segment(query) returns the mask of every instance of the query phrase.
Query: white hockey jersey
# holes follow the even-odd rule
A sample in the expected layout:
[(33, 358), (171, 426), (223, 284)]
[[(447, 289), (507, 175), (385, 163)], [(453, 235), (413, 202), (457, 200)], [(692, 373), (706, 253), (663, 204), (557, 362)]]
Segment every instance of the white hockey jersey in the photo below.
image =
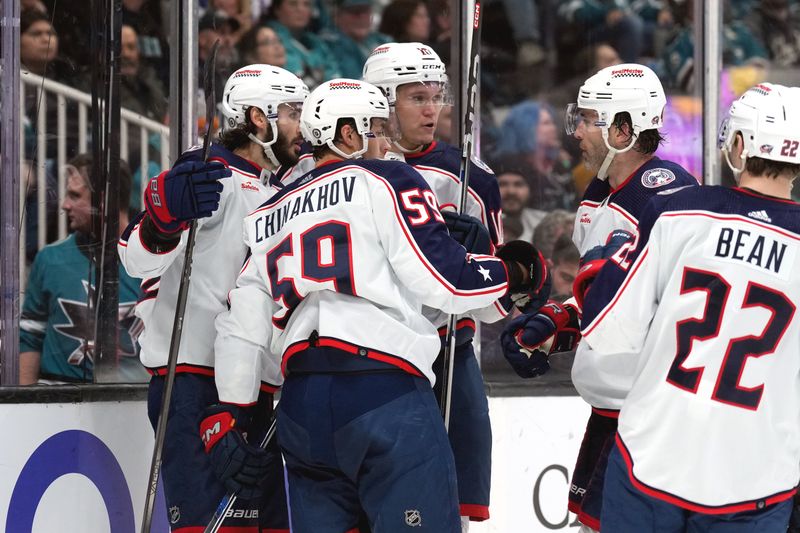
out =
[[(218, 318), (217, 358), (236, 358), (239, 370), (230, 380), (249, 386), (249, 395), (231, 400), (241, 404), (253, 400), (258, 392), (251, 375), (261, 364), (286, 367), (290, 358), (310, 346), (335, 347), (359, 357), (381, 361), (434, 381), (431, 367), (441, 345), (435, 327), (420, 313), (423, 304), (457, 314), (488, 305), (507, 292), (507, 274), (502, 261), (492, 256), (468, 255), (463, 247), (449, 237), (433, 195), (421, 176), (405, 163), (390, 161), (342, 161), (321, 166), (291, 185), (245, 219), (245, 239), (252, 253), (229, 297), (231, 310)], [(264, 351), (274, 355), (265, 363)]]
[[(589, 184), (578, 209), (574, 225), (573, 240), (582, 257), (594, 247), (605, 245), (614, 231), (619, 230), (630, 232), (634, 236), (638, 234), (638, 220), (641, 212), (649, 199), (660, 191), (677, 187), (696, 186), (698, 182), (686, 170), (674, 163), (654, 157), (639, 168), (618, 187), (612, 190), (608, 182), (596, 178)], [(613, 410), (620, 408), (631, 379), (631, 362), (623, 357), (618, 358), (616, 368), (606, 368), (608, 374), (598, 375), (599, 369), (592, 364), (594, 357), (591, 347), (581, 342), (577, 348), (572, 369), (572, 381), (584, 400), (595, 408)], [(585, 299), (608, 301), (608, 296), (603, 294), (592, 285)], [(583, 384), (601, 381), (607, 385), (606, 389), (584, 389)], [(622, 257), (629, 249), (624, 246), (618, 254)], [(607, 267), (615, 268), (614, 264)]]
[[(584, 306), (584, 344), (592, 345), (597, 376), (605, 376), (616, 367), (619, 354), (635, 353), (633, 381), (619, 417), (618, 442), (635, 485), (650, 495), (691, 510), (708, 513), (728, 513), (755, 510), (792, 496), (800, 478), (800, 323), (796, 311), (800, 301), (800, 205), (760, 195), (747, 190), (716, 187), (689, 188), (653, 199), (642, 218), (641, 235), (627, 275), (604, 268), (592, 286), (615, 294), (606, 306)], [(583, 390), (603, 391), (608, 384), (599, 381), (582, 383)]]
[[(269, 198), (270, 192), (266, 185), (267, 171), (213, 143), (209, 160), (222, 162), (232, 170), (232, 177), (224, 180), (219, 209), (210, 217), (199, 220), (193, 256), (191, 279), (187, 301), (177, 371), (215, 375), (215, 361), (213, 349), (215, 337), (214, 318), (226, 308), (228, 291), (233, 287), (247, 253), (247, 248), (241, 239), (243, 218)], [(120, 239), (118, 249), (122, 263), (130, 274), (143, 278), (144, 298), (137, 307), (137, 312), (144, 324), (144, 330), (139, 338), (142, 363), (152, 372), (160, 374), (166, 370), (178, 291), (184, 263), (185, 244), (189, 232), (184, 232), (177, 247), (165, 253), (151, 251), (141, 237), (142, 213), (133, 220)], [(177, 162), (202, 159), (201, 149), (193, 149), (183, 153)], [(275, 385), (268, 376), (255, 375), (256, 381), (263, 380), (264, 390), (274, 389)], [(219, 388), (226, 386), (217, 379)]]

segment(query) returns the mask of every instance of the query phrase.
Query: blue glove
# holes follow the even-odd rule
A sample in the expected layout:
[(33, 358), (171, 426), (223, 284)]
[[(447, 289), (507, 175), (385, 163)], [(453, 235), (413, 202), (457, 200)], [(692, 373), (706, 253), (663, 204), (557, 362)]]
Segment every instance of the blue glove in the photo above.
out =
[(584, 298), (589, 289), (591, 284), (610, 258), (625, 244), (635, 239), (630, 232), (622, 230), (615, 230), (610, 235), (608, 241), (605, 245), (599, 245), (592, 248), (585, 253), (581, 258), (579, 265), (579, 270), (573, 283), (573, 294), (580, 307), (582, 308)]
[(239, 406), (228, 404), (220, 404), (207, 408), (200, 426), (200, 433), (215, 473), (228, 491), (245, 500), (251, 500), (260, 497), (262, 493), (261, 485), (264, 478), (273, 467), (276, 458), (273, 453), (247, 443), (237, 421), (246, 421), (248, 417)]
[(177, 165), (171, 169), (151, 179), (144, 195), (145, 208), (151, 220), (159, 230), (165, 233), (173, 233), (186, 229), (188, 221), (209, 216), (219, 207), (220, 195), (224, 187), (218, 180), (232, 176), (231, 171), (219, 162), (188, 161)]
[[(551, 291), (551, 279), (546, 261), (539, 251), (531, 243), (516, 239), (505, 244), (497, 251), (496, 256), (504, 261), (509, 272), (509, 285), (508, 294), (516, 307), (524, 313), (536, 312), (547, 302)], [(515, 263), (524, 266), (529, 275), (525, 278), (516, 278), (515, 274), (519, 271)]]
[(573, 350), (580, 337), (578, 309), (573, 306), (552, 301), (545, 305), (536, 313), (519, 316), (510, 322), (501, 335), (501, 342), (504, 355), (517, 374), (524, 378), (536, 377), (547, 372), (550, 368), (548, 358), (551, 353)]
[(463, 245), (469, 253), (485, 255), (491, 253), (491, 238), (488, 230), (478, 219), (469, 215), (457, 213), (453, 211), (443, 211), (442, 214), (451, 236), (455, 240)]

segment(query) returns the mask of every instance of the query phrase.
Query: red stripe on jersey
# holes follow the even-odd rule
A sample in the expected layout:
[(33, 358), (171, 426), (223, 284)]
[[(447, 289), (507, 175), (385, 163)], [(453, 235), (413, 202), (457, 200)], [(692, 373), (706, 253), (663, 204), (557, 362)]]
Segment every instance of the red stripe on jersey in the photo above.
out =
[(484, 505), (470, 504), (460, 504), (459, 509), (460, 515), (468, 518), (472, 521), (478, 521), (476, 522), (484, 521), (490, 518), (489, 507)]
[[(290, 533), (290, 529), (282, 529), (270, 528), (266, 528), (261, 530), (261, 533)], [(359, 532), (356, 530), (352, 530), (357, 533)]]
[(800, 241), (800, 236), (790, 232), (784, 231), (777, 227), (761, 223), (751, 219), (737, 215), (725, 215), (713, 214), (705, 212), (666, 212), (659, 215), (661, 217), (665, 217), (696, 216), (710, 218), (715, 220), (744, 222), (759, 227), (759, 228), (769, 230), (796, 241)]
[(596, 531), (600, 531), (600, 519), (591, 515), (587, 514), (582, 508), (577, 514), (578, 521), (592, 529)]
[[(444, 175), (456, 183), (460, 185), (460, 182), (458, 177), (451, 173), (439, 168), (422, 165), (416, 165), (412, 163), (412, 165), (415, 169), (429, 171)], [(468, 187), (468, 193), (477, 203), (480, 209), (481, 216), (480, 218), (482, 223), (483, 223), (488, 227), (489, 220), (487, 219), (485, 206), (482, 200), (473, 189)], [(441, 205), (440, 208), (444, 208)]]
[[(223, 526), (218, 529), (218, 533), (259, 533), (259, 529), (257, 525), (251, 526)], [(191, 526), (174, 529), (171, 529), (172, 533), (203, 533), (205, 530), (205, 526)], [(290, 531), (288, 530), (273, 530), (276, 531)]]
[[(213, 377), (214, 375), (214, 368), (206, 367), (184, 363), (180, 364), (176, 365), (176, 373), (189, 373), (203, 375)], [(164, 366), (163, 367), (147, 368), (146, 369), (151, 375), (160, 376), (165, 376), (168, 371), (168, 367)]]
[(619, 418), (619, 410), (604, 409), (592, 407), (592, 411), (596, 414), (603, 417), (617, 419)]
[[(252, 179), (260, 180), (260, 176), (245, 171), (239, 168), (234, 167), (234, 169), (245, 177)], [(213, 157), (208, 159), (210, 161), (214, 161), (222, 163), (226, 168), (231, 168), (229, 163), (224, 159), (220, 157)], [(242, 158), (256, 168), (261, 169), (259, 165), (245, 158)]]
[(633, 473), (633, 461), (628, 450), (618, 433), (615, 438), (617, 446), (620, 451), (627, 468), (629, 478), (636, 489), (652, 497), (694, 512), (716, 515), (760, 510), (768, 506), (784, 501), (793, 497), (797, 491), (796, 487), (787, 490), (767, 497), (754, 500), (719, 506), (708, 506), (689, 501), (667, 492), (649, 486), (637, 479)]
[(438, 142), (433, 141), (427, 148), (419, 152), (411, 153), (405, 153), (404, 155), (406, 159), (413, 159), (427, 154), (434, 150)]
[[(456, 329), (457, 331), (463, 328), (472, 329), (474, 332), (476, 329), (475, 320), (471, 318), (461, 318), (456, 323)], [(446, 334), (447, 326), (442, 326), (437, 329), (440, 336), (445, 336)]]
[(634, 217), (620, 206), (616, 204), (609, 202), (608, 207), (613, 210), (619, 213), (635, 227), (638, 228), (638, 222), (635, 217)]

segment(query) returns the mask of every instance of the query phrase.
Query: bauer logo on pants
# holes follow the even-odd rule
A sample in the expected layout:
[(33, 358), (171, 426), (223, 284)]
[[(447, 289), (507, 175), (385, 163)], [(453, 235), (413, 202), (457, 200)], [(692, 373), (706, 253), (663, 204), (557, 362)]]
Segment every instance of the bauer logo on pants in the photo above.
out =
[(421, 527), (422, 523), (420, 511), (416, 510), (405, 510), (405, 521), (408, 526), (413, 527)]

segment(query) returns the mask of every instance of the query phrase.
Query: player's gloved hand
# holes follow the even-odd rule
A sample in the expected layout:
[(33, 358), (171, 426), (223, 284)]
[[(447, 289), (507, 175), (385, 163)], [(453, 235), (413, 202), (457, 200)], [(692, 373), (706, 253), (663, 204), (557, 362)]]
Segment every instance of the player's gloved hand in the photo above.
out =
[(550, 301), (536, 313), (519, 316), (510, 322), (501, 335), (501, 343), (504, 355), (517, 374), (524, 378), (536, 377), (547, 372), (550, 367), (548, 358), (551, 353), (563, 352), (573, 350), (580, 337), (578, 309), (574, 305)]
[(240, 407), (229, 404), (219, 404), (207, 408), (200, 426), (200, 434), (216, 475), (228, 490), (244, 500), (251, 500), (257, 498), (262, 494), (261, 482), (273, 466), (276, 459), (273, 453), (247, 443), (240, 427), (246, 425), (248, 417)]
[(224, 187), (218, 180), (232, 176), (231, 171), (219, 162), (186, 161), (151, 179), (144, 195), (145, 208), (151, 220), (159, 230), (165, 233), (173, 233), (188, 228), (187, 222), (194, 219), (208, 217), (219, 207), (220, 195)]
[[(525, 313), (534, 313), (547, 302), (551, 289), (551, 280), (545, 259), (533, 245), (525, 241), (517, 240), (506, 243), (497, 251), (496, 256), (504, 261), (509, 274), (509, 288), (508, 292), (515, 306)], [(523, 266), (528, 275), (522, 275), (519, 265)]]
[(463, 245), (468, 252), (474, 254), (481, 254), (485, 255), (491, 253), (491, 238), (488, 229), (476, 218), (469, 215), (457, 213), (453, 211), (446, 210), (442, 212), (445, 222), (452, 238)]
[(579, 270), (573, 283), (573, 294), (580, 308), (582, 309), (585, 296), (589, 289), (591, 284), (609, 259), (613, 255), (625, 244), (633, 240), (633, 236), (630, 232), (622, 230), (615, 230), (610, 234), (607, 244), (595, 246), (586, 252), (581, 258), (579, 266)]

